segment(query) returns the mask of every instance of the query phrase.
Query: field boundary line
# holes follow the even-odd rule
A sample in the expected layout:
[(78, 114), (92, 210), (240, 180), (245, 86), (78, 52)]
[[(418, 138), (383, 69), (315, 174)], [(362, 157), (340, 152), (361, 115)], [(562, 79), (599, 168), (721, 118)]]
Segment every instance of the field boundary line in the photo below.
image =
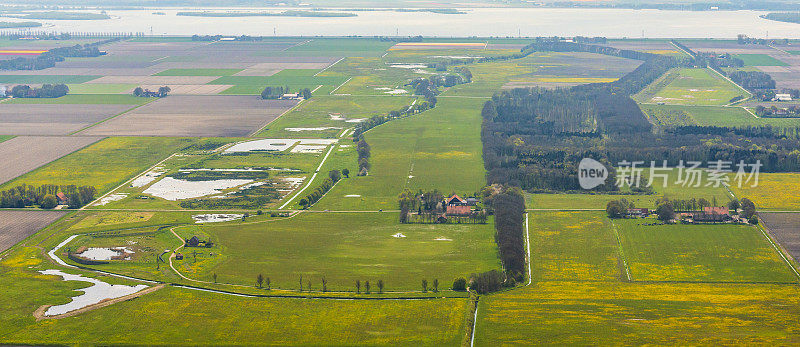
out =
[(307, 182), (302, 189), (301, 189), (282, 205), (277, 209), (282, 210), (310, 186), (311, 186), (316, 177), (327, 159), (333, 151), (337, 146), (337, 144), (333, 144), (324, 157), (317, 168), (312, 176)]
[(529, 213), (526, 212), (525, 217), (525, 225), (526, 239), (527, 257), (526, 257), (528, 272), (528, 282), (526, 286), (530, 286), (532, 284), (532, 280), (531, 257), (530, 243), (529, 228)]
[(327, 66), (321, 70), (317, 72), (314, 76), (315, 77), (329, 69), (331, 67), (337, 64), (346, 58), (347, 57), (343, 57), (341, 58), (335, 62)]
[(88, 207), (93, 205), (98, 202), (103, 198), (126, 185), (150, 171), (156, 167), (162, 164), (171, 158), (177, 155), (179, 153), (174, 153), (163, 159), (157, 163), (143, 171), (111, 190), (89, 203), (77, 210), (81, 211), (84, 210)]
[[(737, 83), (733, 81), (728, 77), (716, 70), (708, 67), (705, 68), (709, 70), (710, 70), (737, 87), (741, 90), (748, 94), (748, 98), (751, 98), (753, 95), (750, 91), (746, 89)], [(739, 102), (746, 101), (744, 100), (740, 100)]]
[(780, 49), (770, 44), (769, 46), (768, 44), (769, 47), (774, 49), (778, 51), (788, 55), (792, 55), (792, 54), (782, 49)]
[(323, 86), (324, 85), (318, 85), (315, 89), (310, 92), (313, 93), (315, 92)]
[(344, 85), (350, 81), (353, 77), (349, 77), (347, 80), (338, 86), (333, 90), (328, 94), (330, 95), (334, 95), (335, 92)]
[(293, 110), (298, 107), (306, 101), (307, 100), (303, 99), (296, 104), (279, 115), (275, 118), (269, 121), (258, 129), (247, 136), (248, 137), (253, 137), (257, 134), (261, 132), (268, 126), (272, 123), (279, 119)]
[(284, 52), (289, 50), (295, 47), (301, 46), (306, 44), (314, 40), (312, 39), (308, 39), (310, 40), (307, 40), (297, 43), (282, 50)]
[(613, 220), (611, 220), (612, 228), (614, 232), (617, 242), (618, 250), (624, 266), (627, 279), (630, 283), (632, 281), (629, 268), (627, 262), (626, 258), (621, 242), (618, 232), (617, 228)]
[(477, 319), (479, 307), (479, 298), (481, 297), (477, 297), (475, 301), (475, 310), (473, 318), (473, 323), (470, 342), (470, 347), (474, 346), (475, 333), (477, 325)]

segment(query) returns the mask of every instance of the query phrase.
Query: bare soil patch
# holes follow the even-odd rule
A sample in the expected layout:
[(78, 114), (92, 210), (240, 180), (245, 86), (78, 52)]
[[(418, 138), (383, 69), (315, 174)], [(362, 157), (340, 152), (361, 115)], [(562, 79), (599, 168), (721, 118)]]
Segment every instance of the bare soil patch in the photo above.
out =
[(215, 136), (236, 137), (247, 136), (295, 105), (297, 101), (279, 100), (263, 100), (256, 96), (223, 96), (219, 95), (205, 96), (172, 95), (131, 111), (125, 114), (86, 130), (81, 134), (88, 135), (140, 136)]
[(34, 234), (67, 213), (66, 211), (17, 211), (7, 210), (5, 211), (0, 211), (0, 252), (4, 251), (28, 237)]
[(96, 105), (72, 104), (3, 104), (0, 108), (0, 134), (5, 135), (66, 135), (107, 118), (121, 113), (135, 106), (133, 105), (126, 105), (100, 104)]
[(796, 260), (800, 259), (800, 213), (768, 213), (760, 212), (759, 216), (762, 220), (770, 233), (778, 242), (784, 250), (785, 250)]

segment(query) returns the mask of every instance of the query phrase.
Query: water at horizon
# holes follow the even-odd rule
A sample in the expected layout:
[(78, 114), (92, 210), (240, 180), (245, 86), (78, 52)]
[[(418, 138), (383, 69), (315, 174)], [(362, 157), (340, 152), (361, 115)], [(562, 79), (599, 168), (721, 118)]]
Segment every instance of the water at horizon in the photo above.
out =
[[(418, 35), (447, 37), (492, 36), (604, 36), (612, 38), (735, 38), (737, 34), (746, 34), (752, 37), (800, 38), (800, 24), (776, 22), (758, 17), (766, 12), (750, 11), (678, 11), (611, 9), (506, 8), (483, 8), (467, 9), (467, 14), (453, 15), (420, 12), (358, 11), (356, 17), (237, 17), (231, 18), (176, 16), (177, 11), (198, 11), (198, 9), (153, 8), (146, 10), (108, 10), (113, 19), (78, 21), (42, 20), (44, 27), (31, 29), (58, 32), (140, 32), (156, 35), (186, 35), (201, 34), (280, 36), (389, 36), (398, 34), (402, 36)], [(286, 10), (286, 8), (259, 8), (258, 10)], [(243, 10), (216, 8), (213, 11)], [(163, 12), (167, 15), (154, 15), (153, 12)], [(17, 20), (0, 17), (0, 19), (10, 21)]]

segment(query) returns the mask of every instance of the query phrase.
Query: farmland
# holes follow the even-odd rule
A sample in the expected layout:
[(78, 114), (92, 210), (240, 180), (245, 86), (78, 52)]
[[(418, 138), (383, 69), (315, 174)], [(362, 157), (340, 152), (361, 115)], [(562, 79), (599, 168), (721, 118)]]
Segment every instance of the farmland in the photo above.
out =
[[(679, 281), (649, 282), (629, 282), (624, 280), (625, 274), (612, 225), (600, 212), (537, 212), (530, 214), (531, 232), (533, 283), (528, 287), (480, 298), (475, 345), (490, 345), (524, 340), (533, 343), (547, 344), (556, 339), (568, 344), (622, 344), (673, 343), (677, 341), (712, 341), (719, 343), (750, 341), (793, 343), (792, 329), (785, 323), (798, 317), (793, 309), (771, 311), (776, 302), (785, 307), (800, 307), (795, 295), (798, 291), (796, 285), (717, 283), (683, 283)], [(742, 249), (734, 253), (765, 251), (769, 245), (759, 232), (759, 238), (734, 243)], [(690, 249), (674, 250), (674, 267), (686, 260), (680, 254), (701, 255), (710, 247), (686, 242)], [(746, 267), (741, 269), (753, 276), (789, 273), (784, 264), (776, 263), (771, 272), (761, 274)], [(661, 226), (639, 227), (639, 232), (658, 238), (664, 237)], [(751, 254), (740, 262), (776, 261), (778, 255), (773, 253), (764, 258)], [(650, 255), (631, 250), (625, 246), (624, 251), (630, 266), (632, 258)], [(682, 233), (703, 234), (709, 230), (691, 231), (695, 226), (685, 226), (685, 230), (670, 235), (682, 239)], [(711, 237), (733, 237), (721, 230)], [(627, 241), (624, 227), (619, 229), (624, 245)], [(631, 275), (636, 278), (636, 267), (631, 267)], [(669, 251), (659, 248), (658, 253), (663, 254)], [(732, 269), (735, 263), (722, 266)], [(624, 223), (640, 223), (634, 219)]]
[(50, 162), (89, 145), (101, 139), (94, 137), (49, 137), (43, 138), (35, 137), (19, 136), (0, 143), (0, 157), (4, 164), (0, 173), (0, 184), (11, 181), (15, 178)]
[[(63, 184), (87, 185), (96, 187), (99, 192), (104, 192), (120, 184), (183, 147), (190, 145), (195, 140), (178, 138), (149, 138), (116, 137), (106, 139), (50, 163), (8, 182), (0, 187), (5, 188), (20, 184), (27, 184), (37, 186), (56, 183)], [(41, 142), (41, 140), (22, 137), (15, 137), (21, 141), (36, 141)], [(98, 140), (98, 138), (81, 138), (90, 143)], [(70, 137), (70, 143), (79, 138)], [(7, 146), (9, 141), (1, 145)]]
[(742, 90), (727, 81), (710, 69), (677, 69), (667, 74), (637, 96), (637, 101), (651, 103), (661, 103), (683, 105), (726, 105), (735, 97), (747, 94)]
[(49, 211), (0, 211), (0, 253), (1, 253), (29, 236), (34, 234), (57, 219), (65, 215), (65, 212)]

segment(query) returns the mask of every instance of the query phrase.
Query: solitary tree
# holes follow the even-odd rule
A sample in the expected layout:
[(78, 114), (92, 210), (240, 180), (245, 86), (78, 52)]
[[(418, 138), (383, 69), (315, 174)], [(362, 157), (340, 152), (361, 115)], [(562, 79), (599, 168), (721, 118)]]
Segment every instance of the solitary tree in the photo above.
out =
[(427, 292), (428, 288), (428, 283), (426, 279), (423, 279), (422, 282), (422, 290), (423, 292)]
[(142, 87), (136, 87), (133, 91), (133, 95), (137, 97), (141, 97), (144, 93), (144, 91)]
[(671, 220), (675, 217), (675, 212), (672, 203), (666, 202), (661, 204), (656, 208), (656, 212), (658, 219), (662, 221), (662, 222), (666, 222)]
[(357, 280), (356, 282), (356, 286), (357, 294), (360, 294), (361, 287), (361, 283), (360, 280)]
[(258, 288), (262, 288), (264, 282), (264, 278), (262, 274), (258, 274), (256, 281), (256, 283)]
[(377, 284), (378, 285), (379, 293), (382, 294), (383, 292), (384, 287), (384, 283), (383, 280), (379, 280)]
[(438, 287), (439, 283), (438, 279), (434, 279), (433, 282), (433, 292), (438, 292)]
[(216, 283), (217, 283), (217, 274), (215, 273), (214, 272), (212, 276), (213, 278), (213, 282)]
[(56, 207), (57, 205), (57, 201), (55, 196), (51, 194), (49, 194), (44, 196), (40, 205), (42, 209), (51, 209)]
[(334, 183), (340, 180), (341, 178), (341, 174), (339, 170), (331, 170), (329, 173), (329, 177)]
[(365, 294), (370, 294), (370, 285), (369, 281), (365, 281), (364, 288), (365, 286)]
[(325, 277), (322, 277), (321, 282), (322, 280), (322, 291), (325, 292), (327, 291), (327, 281)]
[(350, 172), (348, 168), (343, 168), (341, 172), (342, 174), (345, 178), (349, 178), (349, 176)]
[(466, 291), (466, 279), (462, 278), (459, 278), (454, 281), (452, 288), (455, 291)]
[(268, 290), (271, 289), (271, 282), (269, 277), (266, 277), (265, 282), (266, 285)]
[(299, 277), (299, 286), (301, 293), (303, 290), (303, 284), (302, 273)]
[(754, 216), (756, 212), (756, 208), (753, 202), (747, 198), (746, 198), (741, 199), (742, 216), (745, 218), (750, 219)]
[(167, 86), (163, 86), (158, 88), (158, 96), (161, 97), (166, 97), (171, 90), (171, 88)]

